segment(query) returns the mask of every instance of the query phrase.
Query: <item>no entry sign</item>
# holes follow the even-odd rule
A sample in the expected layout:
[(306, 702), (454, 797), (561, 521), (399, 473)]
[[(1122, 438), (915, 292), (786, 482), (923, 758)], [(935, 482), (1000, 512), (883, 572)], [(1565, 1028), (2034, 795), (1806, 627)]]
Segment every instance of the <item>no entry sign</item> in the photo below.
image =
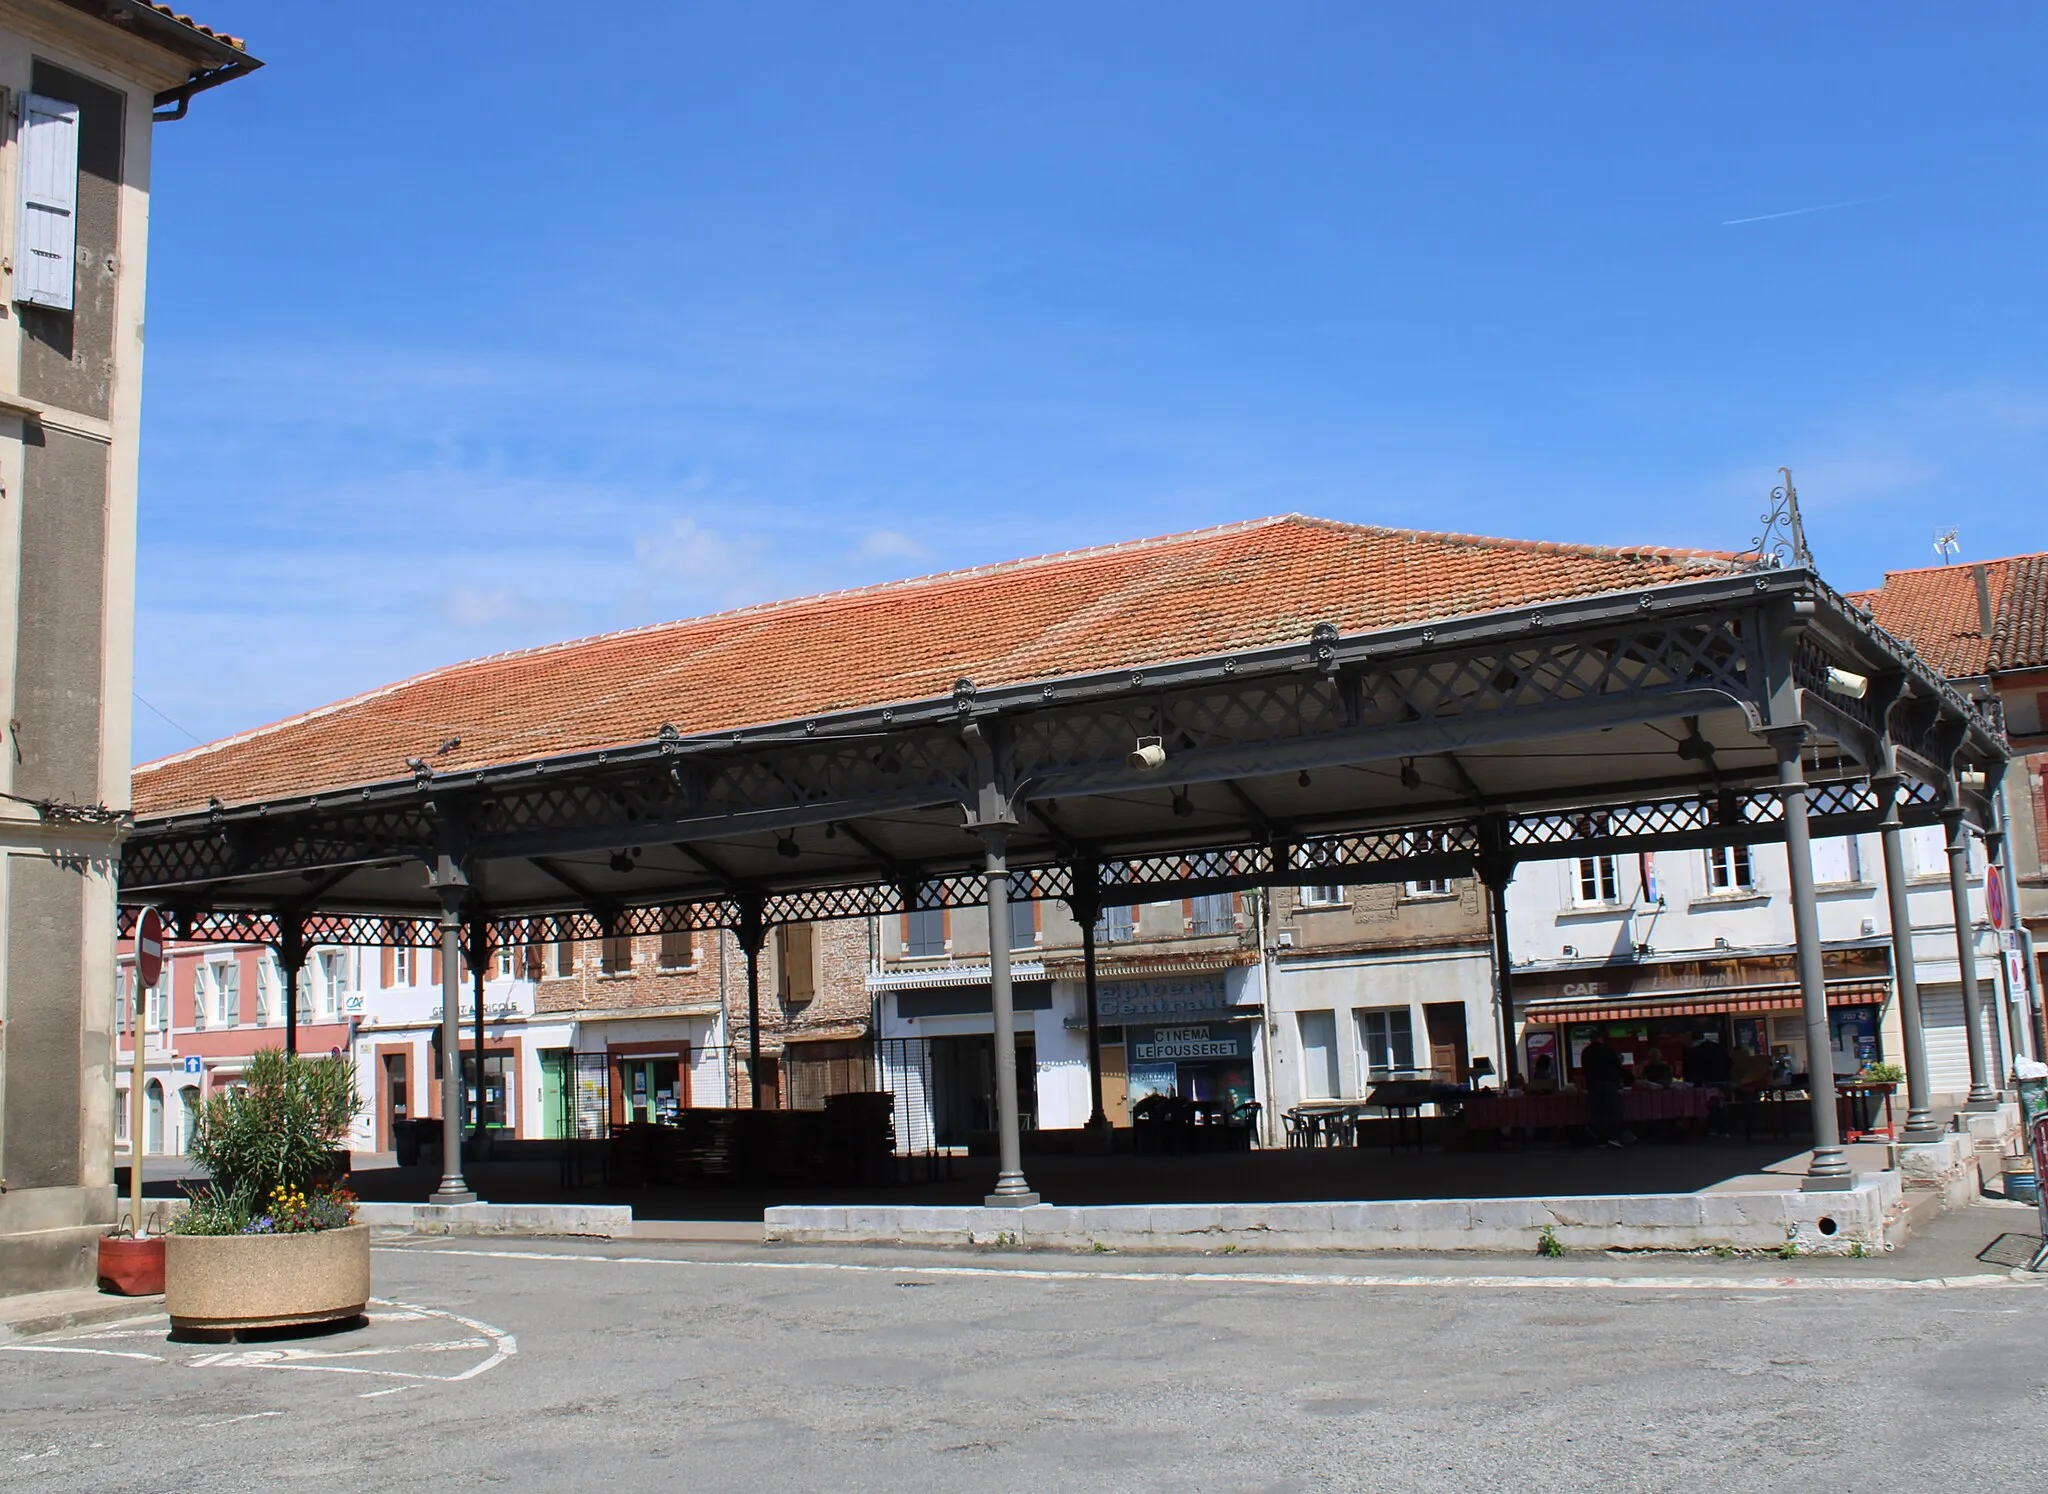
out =
[(143, 989), (154, 987), (160, 979), (163, 965), (165, 930), (163, 919), (155, 908), (146, 906), (138, 917), (135, 931), (136, 961), (139, 987)]

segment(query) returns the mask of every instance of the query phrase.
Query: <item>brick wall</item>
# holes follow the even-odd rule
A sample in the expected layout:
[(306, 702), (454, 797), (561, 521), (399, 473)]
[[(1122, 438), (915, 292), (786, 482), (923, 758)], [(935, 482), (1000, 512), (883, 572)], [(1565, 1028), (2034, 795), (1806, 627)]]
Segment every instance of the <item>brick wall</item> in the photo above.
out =
[[(737, 939), (725, 931), (693, 934), (687, 966), (665, 965), (663, 939), (654, 935), (617, 941), (607, 970), (605, 941), (592, 940), (543, 947), (535, 1002), (537, 1014), (704, 1014), (718, 1011), (722, 975), (730, 1034), (736, 1045), (747, 1042), (746, 964)], [(854, 920), (806, 925), (812, 974), (808, 987), (788, 965), (790, 950), (804, 953), (806, 935), (771, 935), (761, 954), (759, 980), (763, 1051), (778, 1052), (784, 1041), (861, 1035), (867, 1032), (870, 1008), (865, 979), (868, 961), (868, 923)], [(679, 953), (671, 943), (667, 957), (672, 963)]]

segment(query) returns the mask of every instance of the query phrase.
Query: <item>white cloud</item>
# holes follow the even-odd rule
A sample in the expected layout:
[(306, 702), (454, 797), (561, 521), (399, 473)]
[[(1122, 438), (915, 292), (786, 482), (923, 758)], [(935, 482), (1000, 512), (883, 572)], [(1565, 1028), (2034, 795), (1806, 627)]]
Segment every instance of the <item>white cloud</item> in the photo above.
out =
[(635, 559), (644, 571), (689, 586), (722, 586), (748, 567), (750, 546), (735, 542), (686, 516), (673, 519), (665, 530), (635, 538), (634, 546)]
[(859, 556), (868, 559), (896, 559), (921, 560), (932, 554), (926, 546), (911, 536), (898, 531), (883, 529), (873, 531), (865, 536), (858, 549)]

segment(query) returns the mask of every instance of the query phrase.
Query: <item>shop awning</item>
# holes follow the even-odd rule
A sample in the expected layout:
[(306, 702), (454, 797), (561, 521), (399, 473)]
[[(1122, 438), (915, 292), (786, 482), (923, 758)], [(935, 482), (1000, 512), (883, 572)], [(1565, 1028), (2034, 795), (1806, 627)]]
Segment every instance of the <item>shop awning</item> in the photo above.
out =
[[(1666, 992), (1653, 999), (1628, 998), (1609, 1002), (1532, 1002), (1520, 1009), (1526, 1021), (1533, 1025), (1792, 1011), (1801, 1009), (1800, 991), (1796, 982), (1763, 986)], [(1826, 996), (1829, 1007), (1881, 1004), (1890, 998), (1892, 984), (1889, 978), (1827, 981)]]

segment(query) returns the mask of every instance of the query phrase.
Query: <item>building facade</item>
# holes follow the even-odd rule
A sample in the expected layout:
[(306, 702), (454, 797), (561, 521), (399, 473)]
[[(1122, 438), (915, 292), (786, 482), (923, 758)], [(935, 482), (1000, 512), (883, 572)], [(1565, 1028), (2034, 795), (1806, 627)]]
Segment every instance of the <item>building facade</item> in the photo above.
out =
[(1274, 1041), (1273, 1097), (1276, 1108), (1327, 1100), (1363, 1100), (1384, 1080), (1427, 1077), (1449, 1085), (1469, 1082), (1476, 1072), (1498, 1072), (1502, 1053), (1486, 897), (1476, 878), (1420, 882), (1278, 887), (1271, 892), (1272, 924), (1268, 949), (1274, 1005), (1269, 1031)]
[(2031, 1014), (2025, 1026), (2040, 1050), (2048, 1050), (2048, 1019), (2044, 1019), (2041, 993), (2048, 979), (2048, 749), (2048, 554), (2038, 553), (1997, 560), (1888, 572), (1881, 588), (1854, 596), (1883, 628), (1904, 639), (1967, 693), (1997, 701), (2013, 754), (1998, 795), (2005, 825), (2006, 886), (2001, 889), (2005, 915), (1993, 965), (2013, 1009)]
[[(1677, 1060), (1696, 1032), (1710, 1033), (1735, 1055), (1787, 1073), (1805, 1073), (1810, 1060), (1796, 974), (1788, 862), (1782, 845), (1524, 863), (1509, 885), (1508, 904), (1521, 1072), (1547, 1054), (1561, 1075), (1576, 1075), (1581, 1050), (1597, 1031), (1634, 1066)], [(1833, 1072), (1846, 1076), (1873, 1062), (1903, 1063), (1903, 1031), (1897, 1003), (1882, 852), (1876, 835), (1813, 841), (1812, 851), (1829, 1007)], [(1934, 1098), (1960, 1104), (1970, 1079), (1945, 837), (1937, 826), (1904, 832), (1912, 940)], [(1984, 848), (1973, 842), (1969, 887), (1988, 1049), (1996, 1075), (2007, 1072), (2014, 1049), (1988, 972), (1995, 942), (1983, 920)]]
[(94, 1241), (113, 1222), (114, 1040), (106, 994), (114, 982), (118, 834), (130, 798), (129, 741), (141, 360), (152, 124), (158, 108), (177, 118), (192, 93), (257, 66), (237, 42), (136, 0), (0, 2), (0, 95), (10, 127), (0, 134), (0, 235), (0, 493), (0, 715), (9, 736), (0, 761), (0, 1195), (0, 1294), (91, 1283)]

